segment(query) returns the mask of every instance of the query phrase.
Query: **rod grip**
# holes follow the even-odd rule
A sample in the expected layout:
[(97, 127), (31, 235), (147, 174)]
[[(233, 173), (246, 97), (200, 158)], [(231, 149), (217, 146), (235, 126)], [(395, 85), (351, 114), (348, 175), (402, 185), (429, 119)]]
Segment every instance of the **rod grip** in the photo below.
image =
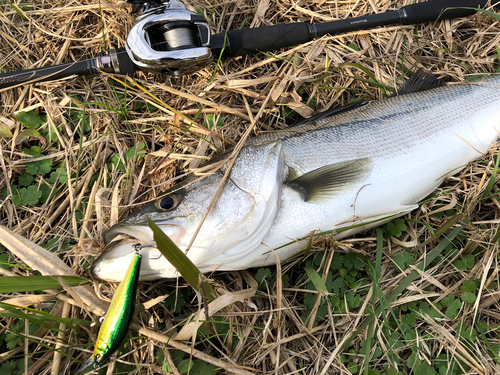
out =
[[(238, 30), (231, 31), (225, 34), (226, 40), (226, 46), (223, 52), (223, 57), (230, 57), (243, 56), (260, 52), (272, 51), (291, 46), (302, 44), (312, 40), (307, 23), (293, 23)], [(212, 38), (212, 47), (217, 57), (217, 50), (221, 50), (224, 39), (224, 34), (218, 34), (216, 39)]]
[(456, 18), (469, 16), (475, 13), (475, 10), (471, 9), (460, 9), (461, 7), (476, 8), (484, 8), (488, 2), (488, 0), (436, 0), (432, 1), (422, 2), (403, 7), (402, 9), (406, 11), (407, 16), (403, 23), (405, 25), (432, 22), (439, 20)]

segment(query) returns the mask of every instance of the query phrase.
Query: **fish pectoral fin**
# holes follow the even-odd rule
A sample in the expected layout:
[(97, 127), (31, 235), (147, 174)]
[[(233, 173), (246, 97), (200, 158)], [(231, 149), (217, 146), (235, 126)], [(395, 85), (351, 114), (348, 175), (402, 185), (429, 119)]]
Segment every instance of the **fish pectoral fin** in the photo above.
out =
[(285, 183), (289, 187), (299, 192), (305, 202), (322, 202), (330, 199), (335, 195), (354, 184), (358, 183), (372, 170), (372, 162), (370, 158), (361, 158), (327, 165), (306, 173)]

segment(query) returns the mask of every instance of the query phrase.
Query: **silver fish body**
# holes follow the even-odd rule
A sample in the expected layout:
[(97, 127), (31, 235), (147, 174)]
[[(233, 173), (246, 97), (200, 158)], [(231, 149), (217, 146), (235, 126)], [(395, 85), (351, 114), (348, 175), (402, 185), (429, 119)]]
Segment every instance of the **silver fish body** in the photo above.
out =
[[(319, 232), (342, 228), (355, 227), (337, 235), (340, 239), (408, 212), (416, 208), (418, 202), (435, 190), (447, 176), (458, 172), (468, 163), (480, 157), (497, 138), (500, 127), (500, 76), (492, 76), (469, 83), (454, 84), (430, 90), (389, 98), (342, 114), (293, 127), (288, 130), (264, 134), (247, 142), (232, 169), (221, 196), (207, 217), (188, 254), (202, 272), (243, 269), (276, 263), (273, 250), (282, 261), (303, 249), (303, 239), (314, 231)], [(222, 177), (224, 167), (220, 172), (187, 186), (151, 204), (107, 232), (108, 239), (123, 232), (133, 237), (135, 243), (149, 244), (153, 242), (153, 236), (146, 222), (148, 216), (158, 224), (182, 250), (187, 247)], [(130, 242), (112, 247), (94, 263), (93, 272), (97, 278), (117, 281), (121, 279), (134, 252)], [(160, 254), (155, 247), (143, 249), (142, 280), (177, 277), (177, 272)]]

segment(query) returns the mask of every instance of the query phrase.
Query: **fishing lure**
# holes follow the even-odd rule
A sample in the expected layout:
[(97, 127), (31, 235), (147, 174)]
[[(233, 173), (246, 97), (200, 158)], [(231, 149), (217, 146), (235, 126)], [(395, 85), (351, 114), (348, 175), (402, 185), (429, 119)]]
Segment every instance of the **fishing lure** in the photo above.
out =
[(95, 369), (100, 368), (105, 360), (106, 360), (118, 349), (125, 337), (132, 319), (134, 311), (137, 287), (139, 278), (141, 262), (142, 257), (141, 252), (142, 245), (138, 244), (133, 246), (135, 250), (132, 260), (123, 280), (114, 293), (111, 303), (100, 328), (92, 357), (81, 367), (78, 373), (80, 373), (91, 365)]

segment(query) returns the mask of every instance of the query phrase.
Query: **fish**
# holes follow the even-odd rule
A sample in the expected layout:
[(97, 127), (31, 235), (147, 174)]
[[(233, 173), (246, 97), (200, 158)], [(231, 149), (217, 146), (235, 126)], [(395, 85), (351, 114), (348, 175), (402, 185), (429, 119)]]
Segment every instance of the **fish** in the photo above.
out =
[(127, 333), (132, 320), (135, 307), (136, 294), (140, 273), (142, 257), (140, 245), (136, 244), (136, 246), (131, 246), (134, 250), (127, 269), (121, 281), (112, 298), (110, 305), (106, 314), (102, 319), (102, 324), (100, 328), (93, 353), (89, 360), (84, 363), (77, 373), (83, 373), (89, 366), (94, 369), (99, 369), (108, 358), (119, 348)]
[[(500, 77), (493, 75), (468, 82), (446, 84), (428, 72), (417, 71), (397, 95), (332, 115), (321, 116), (280, 131), (264, 133), (247, 141), (237, 157), (219, 198), (208, 214), (186, 255), (203, 272), (238, 270), (275, 264), (277, 255), (280, 261), (288, 260), (302, 250), (311, 234), (333, 230), (337, 241), (410, 212), (418, 207), (418, 203), (434, 191), (447, 177), (457, 173), (472, 161), (481, 157), (498, 138), (500, 119)], [(200, 180), (190, 180), (175, 186), (156, 200), (148, 203), (125, 220), (117, 224), (103, 234), (109, 249), (98, 257), (90, 270), (95, 278), (112, 281), (121, 280), (133, 250), (127, 241), (113, 243), (113, 239), (128, 236), (130, 240), (145, 245), (141, 280), (179, 277), (177, 271), (162, 257), (154, 245), (153, 234), (147, 224), (148, 216), (182, 249), (187, 249), (229, 165), (225, 165), (216, 172)]]

